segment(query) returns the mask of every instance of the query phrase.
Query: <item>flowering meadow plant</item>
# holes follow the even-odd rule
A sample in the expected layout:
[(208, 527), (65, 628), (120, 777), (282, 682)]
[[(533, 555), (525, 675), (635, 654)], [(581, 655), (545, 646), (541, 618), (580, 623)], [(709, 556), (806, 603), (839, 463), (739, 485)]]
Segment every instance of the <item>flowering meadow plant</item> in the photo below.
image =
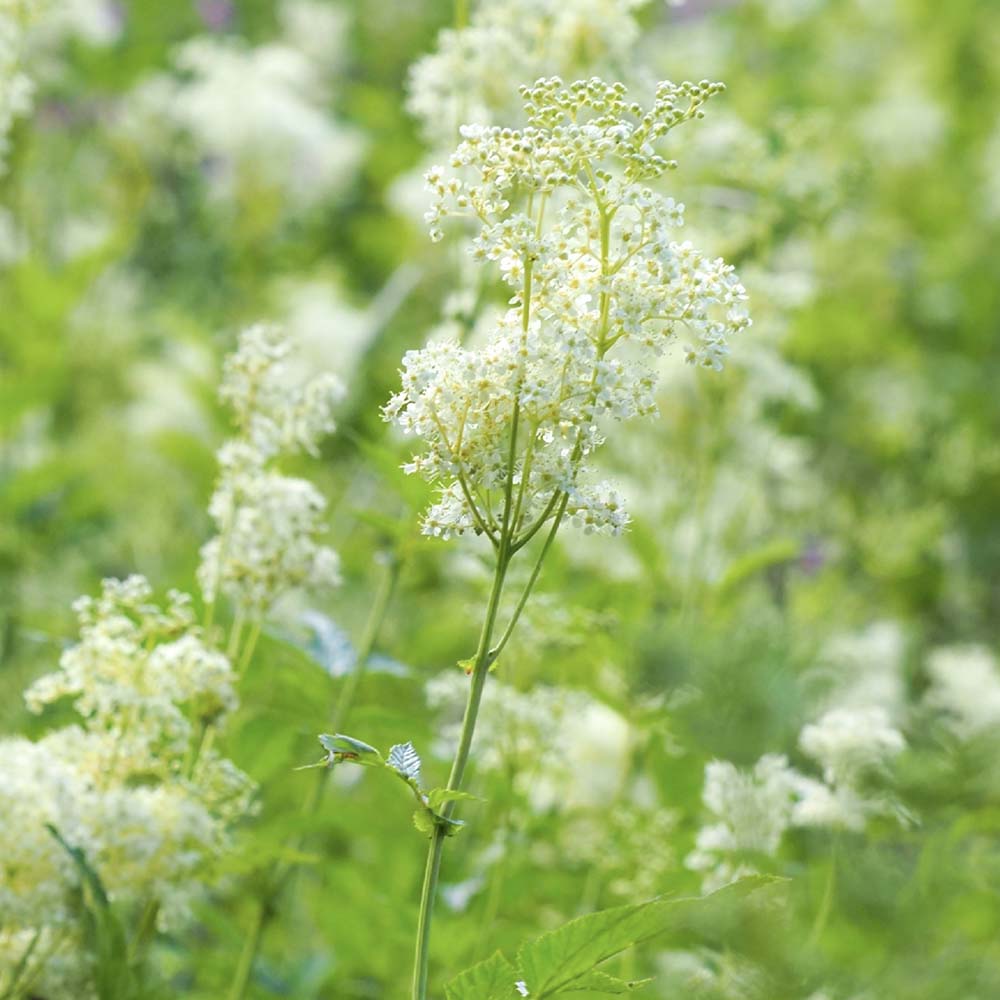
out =
[(431, 2), (0, 0), (0, 1000), (341, 1000), (505, 1000), (636, 995), (707, 1000), (993, 1000), (1000, 992), (998, 724), (1000, 719), (996, 294), (998, 13), (984, 4), (843, 0), (463, 0)]

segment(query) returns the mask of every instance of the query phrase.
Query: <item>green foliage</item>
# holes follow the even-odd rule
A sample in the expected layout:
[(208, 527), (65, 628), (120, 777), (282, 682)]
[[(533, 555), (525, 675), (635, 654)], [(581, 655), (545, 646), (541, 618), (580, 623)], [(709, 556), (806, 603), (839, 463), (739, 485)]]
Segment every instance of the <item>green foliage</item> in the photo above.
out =
[(728, 909), (776, 880), (752, 876), (702, 898), (657, 899), (587, 914), (518, 948), (516, 968), (499, 952), (458, 976), (447, 987), (448, 1000), (498, 1000), (517, 995), (513, 982), (521, 982), (522, 996), (544, 998), (566, 993), (586, 991), (606, 995), (617, 995), (637, 989), (650, 981), (626, 981), (611, 975), (597, 967), (628, 949), (660, 935), (682, 931), (694, 924), (724, 917)]
[(47, 825), (48, 832), (71, 858), (80, 880), (83, 914), (84, 940), (92, 957), (94, 986), (98, 1000), (139, 1000), (164, 995), (150, 977), (146, 959), (149, 938), (154, 929), (150, 921), (155, 921), (155, 911), (140, 925), (130, 942), (120, 915), (115, 912), (98, 874), (89, 863), (82, 849), (69, 844), (54, 826)]
[[(435, 489), (399, 469), (413, 450), (380, 419), (405, 352), (447, 332), (478, 344), (510, 289), (469, 276), (461, 238), (434, 248), (420, 225), (420, 170), (450, 153), (428, 145), (404, 102), (410, 67), (485, 3), (321, 0), (313, 7), (344, 19), (339, 37), (308, 31), (327, 90), (310, 105), (363, 140), (356, 172), (305, 210), (294, 210), (309, 163), (272, 189), (161, 120), (148, 134), (128, 131), (139, 90), (159, 73), (187, 79), (176, 53), (191, 39), (243, 49), (284, 44), (287, 2), (94, 4), (77, 6), (123, 19), (107, 44), (75, 29), (39, 30), (22, 65), (34, 85), (33, 108), (11, 130), (0, 187), (0, 731), (34, 738), (75, 719), (65, 703), (31, 715), (20, 694), (74, 642), (72, 600), (97, 591), (100, 578), (143, 572), (161, 593), (193, 586), (216, 469), (213, 452), (232, 431), (215, 395), (221, 361), (246, 323), (274, 319), (312, 345), (307, 369), (339, 368), (348, 390), (321, 456), (288, 458), (280, 471), (313, 478), (329, 501), (329, 542), (341, 554), (343, 585), (332, 593), (296, 595), (268, 621), (239, 681), (240, 705), (213, 745), (259, 783), (253, 808), (219, 849), (214, 882), (187, 912), (158, 927), (105, 893), (116, 858), (85, 856), (70, 836), (59, 852), (80, 888), (67, 903), (73, 941), (85, 936), (100, 1000), (166, 995), (196, 1000), (226, 997), (258, 916), (262, 930), (244, 996), (394, 1000), (406, 991), (427, 838), (463, 831), (445, 844), (430, 957), (430, 995), (486, 1000), (572, 984), (584, 995), (622, 995), (639, 983), (656, 1000), (844, 1000), (869, 995), (920, 1000), (991, 1000), (1000, 995), (1000, 782), (996, 725), (971, 732), (939, 704), (929, 658), (942, 647), (1000, 648), (999, 256), (1000, 7), (971, 0), (788, 0), (644, 5), (615, 67), (592, 67), (605, 42), (585, 25), (547, 48), (548, 60), (572, 52), (586, 78), (598, 72), (726, 81), (707, 117), (663, 146), (680, 164), (661, 189), (686, 205), (692, 241), (737, 264), (756, 325), (734, 340), (725, 373), (704, 377), (667, 352), (659, 418), (605, 450), (601, 475), (619, 481), (634, 520), (621, 540), (561, 533), (505, 653), (492, 666), (463, 793), (444, 788), (489, 582), (489, 546), (422, 538), (417, 521)], [(865, 790), (893, 801), (860, 829), (790, 826), (773, 853), (742, 844), (733, 862), (789, 877), (779, 904), (756, 907), (696, 900), (705, 873), (688, 862), (717, 818), (703, 800), (706, 764), (727, 760), (747, 773), (767, 753), (818, 782), (823, 770), (802, 751), (801, 732), (829, 706), (876, 697), (907, 744)], [(526, 50), (462, 45), (457, 104), (473, 108), (478, 70), (490, 101), (505, 101), (523, 79), (505, 79), (503, 59)], [(51, 941), (7, 938), (0, 925), (0, 991), (45, 956)], [(388, 567), (397, 574), (363, 671), (356, 665)], [(495, 16), (525, 22), (544, 5), (510, 1)], [(221, 602), (211, 628), (225, 646), (235, 622)], [(987, 713), (990, 690), (973, 684), (967, 707)], [(863, 642), (872, 625), (888, 625), (898, 642)], [(497, 616), (508, 621), (525, 570)], [(18, 879), (0, 856), (0, 883)]]

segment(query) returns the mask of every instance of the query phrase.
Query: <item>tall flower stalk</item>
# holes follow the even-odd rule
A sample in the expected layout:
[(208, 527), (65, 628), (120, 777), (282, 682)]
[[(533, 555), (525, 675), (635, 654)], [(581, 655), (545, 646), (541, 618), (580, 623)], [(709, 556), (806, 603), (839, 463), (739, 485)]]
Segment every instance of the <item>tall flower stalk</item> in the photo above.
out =
[[(384, 416), (426, 444), (403, 469), (437, 483), (441, 495), (424, 516), (424, 533), (444, 538), (471, 533), (486, 537), (493, 550), (493, 580), (475, 654), (464, 665), (471, 678), (460, 738), (448, 780), (444, 809), (432, 827), (421, 896), (412, 987), (413, 1000), (426, 998), (431, 925), (445, 838), (455, 830), (451, 815), (463, 786), (486, 677), (512, 634), (561, 525), (567, 518), (589, 532), (620, 534), (629, 520), (616, 487), (590, 478), (589, 457), (603, 442), (606, 423), (655, 413), (655, 374), (647, 363), (686, 330), (688, 361), (720, 369), (729, 336), (748, 326), (744, 290), (730, 267), (670, 238), (669, 231), (683, 224), (683, 207), (646, 186), (672, 166), (654, 147), (673, 127), (702, 114), (701, 106), (723, 86), (713, 83), (660, 83), (650, 109), (627, 100), (625, 86), (593, 79), (566, 86), (556, 77), (522, 88), (529, 125), (522, 129), (468, 126), (447, 170), (436, 166), (426, 176), (436, 202), (426, 217), (437, 240), (447, 217), (470, 217), (482, 227), (471, 248), (476, 260), (495, 262), (514, 296), (486, 342), (470, 348), (446, 339), (404, 356), (401, 391), (385, 406)], [(528, 579), (501, 630), (500, 611), (512, 559), (541, 532), (546, 534)]]

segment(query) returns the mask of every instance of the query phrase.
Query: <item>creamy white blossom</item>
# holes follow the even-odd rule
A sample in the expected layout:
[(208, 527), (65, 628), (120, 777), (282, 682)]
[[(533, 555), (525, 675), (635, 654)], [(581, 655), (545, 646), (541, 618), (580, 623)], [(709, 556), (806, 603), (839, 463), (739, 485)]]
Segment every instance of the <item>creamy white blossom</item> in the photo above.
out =
[(58, 943), (57, 950), (39, 949), (32, 962), (55, 998), (87, 997), (90, 989), (86, 952), (80, 941), (79, 871), (70, 855), (48, 828), (81, 852), (100, 879), (114, 905), (124, 913), (155, 903), (163, 926), (178, 922), (212, 876), (217, 860), (230, 845), (230, 824), (248, 810), (252, 784), (231, 762), (202, 742), (204, 733), (237, 705), (228, 659), (205, 644), (186, 596), (172, 591), (164, 605), (153, 602), (150, 584), (138, 577), (105, 581), (98, 598), (81, 598), (75, 606), (80, 626), (80, 641), (63, 653), (58, 671), (37, 680), (25, 693), (29, 708), (38, 713), (55, 702), (70, 701), (78, 722), (49, 732), (36, 742), (17, 737), (0, 742), (0, 912), (4, 915), (0, 955), (28, 936)]
[(799, 738), (800, 749), (822, 767), (824, 779), (830, 784), (854, 786), (867, 773), (881, 769), (904, 748), (905, 742), (901, 733), (891, 724), (887, 712), (881, 706), (870, 706), (865, 708), (839, 708), (828, 711), (815, 722), (804, 727)]
[[(516, 771), (515, 785), (536, 811), (604, 808), (619, 793), (625, 780), (632, 739), (632, 728), (620, 714), (583, 691), (542, 685), (523, 691), (497, 680), (486, 687), (473, 745), (477, 767), (487, 772), (505, 773), (514, 766)], [(444, 717), (440, 743), (434, 750), (441, 756), (449, 756), (457, 743), (461, 721), (461, 711), (467, 697), (468, 679), (454, 670), (432, 679), (426, 689), (428, 703)]]
[[(292, 43), (277, 40), (254, 48), (229, 38), (197, 37), (183, 44), (174, 55), (174, 73), (158, 75), (142, 82), (133, 93), (123, 119), (124, 130), (144, 144), (176, 156), (177, 139), (163, 149), (164, 123), (187, 135), (209, 162), (207, 177), (217, 198), (232, 199), (243, 189), (277, 191), (290, 206), (304, 209), (340, 191), (355, 173), (364, 146), (357, 132), (337, 122), (328, 110), (329, 84), (322, 62), (316, 62), (297, 45), (309, 7), (287, 5), (284, 12)], [(323, 20), (314, 41), (318, 43), (322, 34), (334, 30)]]
[(8, 134), (17, 118), (26, 114), (30, 110), (33, 87), (30, 76), (25, 72), (24, 63), (27, 33), (32, 24), (39, 16), (41, 9), (41, 0), (4, 0), (0, 5), (0, 176), (4, 171), (9, 141)]
[(927, 668), (932, 683), (926, 697), (927, 704), (942, 713), (956, 734), (965, 739), (987, 734), (1000, 734), (1000, 663), (988, 648), (978, 645), (958, 645), (937, 648), (928, 655)]
[(763, 755), (751, 771), (742, 771), (729, 762), (715, 761), (706, 766), (703, 800), (715, 821), (699, 829), (694, 850), (684, 861), (689, 868), (703, 872), (706, 890), (756, 871), (760, 860), (776, 856), (786, 831), (793, 826), (821, 827), (862, 831), (873, 816), (905, 814), (895, 801), (873, 782), (884, 775), (889, 763), (906, 746), (902, 734), (891, 725), (887, 713), (878, 706), (832, 709), (802, 729), (799, 741), (802, 752), (821, 766), (822, 779), (814, 778), (791, 767), (785, 755)]
[(522, 89), (529, 123), (524, 129), (468, 126), (447, 170), (435, 167), (426, 177), (436, 200), (427, 217), (435, 238), (448, 217), (474, 217), (482, 227), (471, 248), (475, 259), (495, 263), (514, 296), (482, 346), (468, 347), (447, 337), (404, 356), (401, 389), (386, 405), (384, 415), (427, 446), (403, 468), (440, 485), (442, 494), (425, 519), (425, 532), (443, 537), (475, 530), (496, 542), (505, 531), (528, 539), (547, 521), (567, 514), (587, 530), (619, 533), (629, 520), (615, 486), (589, 483), (586, 460), (603, 442), (606, 423), (656, 413), (654, 360), (684, 331), (688, 360), (720, 369), (730, 336), (749, 326), (744, 290), (730, 266), (670, 237), (683, 223), (683, 206), (646, 186), (672, 165), (656, 151), (656, 141), (685, 120), (700, 116), (703, 103), (722, 88), (709, 82), (659, 85), (650, 110), (628, 100), (624, 86), (593, 79), (566, 86), (555, 77)]
[(770, 856), (775, 854), (791, 821), (796, 781), (796, 776), (783, 755), (769, 754), (761, 758), (751, 771), (742, 771), (729, 762), (713, 761), (706, 766), (703, 802), (716, 821), (699, 829), (694, 850), (685, 860), (688, 867), (705, 873), (705, 888), (713, 888), (755, 871), (754, 862), (757, 856)]
[(467, 26), (445, 29), (439, 34), (436, 51), (423, 57), (411, 68), (407, 107), (420, 123), (427, 138), (438, 145), (452, 142), (461, 123), (510, 124), (521, 111), (510, 83), (533, 80), (547, 73), (571, 77), (585, 72), (621, 76), (626, 69), (640, 30), (633, 14), (649, 0), (479, 0), (474, 5)]
[(339, 582), (339, 561), (335, 552), (320, 541), (325, 529), (326, 500), (311, 482), (279, 473), (272, 461), (283, 452), (305, 451), (317, 455), (320, 440), (334, 429), (332, 409), (341, 392), (340, 382), (330, 375), (318, 375), (301, 384), (290, 381), (285, 361), (293, 347), (277, 328), (261, 324), (249, 328), (241, 335), (237, 349), (226, 360), (220, 396), (233, 412), (239, 436), (225, 443), (218, 452), (219, 479), (208, 509), (219, 533), (202, 547), (198, 578), (207, 600), (213, 601), (221, 590), (241, 611), (260, 617), (286, 591), (300, 587), (332, 586)]

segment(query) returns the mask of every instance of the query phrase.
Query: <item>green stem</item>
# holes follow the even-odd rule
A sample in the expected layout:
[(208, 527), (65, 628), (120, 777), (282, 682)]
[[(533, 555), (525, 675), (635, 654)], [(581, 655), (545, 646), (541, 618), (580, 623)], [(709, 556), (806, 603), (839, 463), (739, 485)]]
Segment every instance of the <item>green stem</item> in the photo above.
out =
[(237, 676), (242, 676), (250, 662), (261, 632), (262, 624), (261, 618), (259, 617), (253, 620), (250, 632), (247, 639), (246, 645), (240, 655), (236, 670)]
[(811, 950), (817, 946), (828, 921), (832, 908), (834, 899), (836, 878), (837, 842), (834, 838), (829, 869), (818, 911), (806, 946)]
[(41, 929), (35, 930), (35, 932), (21, 958), (13, 970), (11, 981), (0, 998), (0, 1000), (7, 1000), (12, 997), (16, 997), (15, 990), (29, 964), (31, 957), (39, 942), (41, 935)]
[(539, 576), (542, 565), (555, 537), (566, 509), (569, 497), (564, 493), (560, 499), (552, 525), (528, 580), (516, 606), (508, 625), (497, 644), (490, 650), (489, 657), (490, 666), (497, 659), (510, 638), (527, 601)]
[(133, 939), (130, 959), (134, 963), (141, 961), (150, 942), (155, 934), (157, 921), (160, 909), (160, 904), (158, 900), (150, 898), (144, 906), (138, 929)]
[(399, 577), (400, 567), (400, 559), (394, 554), (390, 554), (388, 564), (377, 589), (358, 647), (354, 668), (349, 674), (342, 687), (333, 712), (331, 725), (334, 733), (338, 732), (344, 727), (347, 717), (367, 668), (393, 592)]
[(226, 656), (234, 666), (241, 639), (243, 629), (245, 621), (245, 612), (242, 605), (237, 612), (231, 627), (226, 649)]
[[(475, 656), (470, 689), (463, 719), (459, 743), (446, 787), (450, 791), (459, 791), (465, 774), (483, 692), (490, 665), (490, 647), (509, 561), (508, 540), (506, 535), (502, 538), (486, 613)], [(431, 923), (439, 876), (443, 844), (446, 833), (443, 825), (437, 825), (432, 835), (427, 857), (419, 910), (412, 989), (412, 1000), (426, 1000)], [(450, 816), (454, 803), (448, 803), (444, 809), (444, 816)]]
[[(393, 553), (377, 590), (358, 645), (355, 667), (344, 683), (332, 714), (333, 731), (337, 732), (344, 725), (375, 645), (400, 573), (402, 560), (397, 554)], [(276, 909), (276, 903), (295, 868), (294, 861), (275, 865), (264, 884), (266, 888), (255, 903), (252, 923), (241, 953), (237, 974), (229, 994), (229, 1000), (242, 1000), (265, 929)], [(316, 781), (310, 789), (302, 810), (304, 820), (314, 815), (320, 804), (328, 771), (319, 768)], [(302, 836), (293, 841), (293, 855), (302, 845)]]
[(253, 917), (253, 921), (244, 942), (236, 972), (228, 996), (230, 1000), (242, 1000), (248, 984), (262, 935), (268, 911), (266, 905), (262, 904), (255, 907)]

